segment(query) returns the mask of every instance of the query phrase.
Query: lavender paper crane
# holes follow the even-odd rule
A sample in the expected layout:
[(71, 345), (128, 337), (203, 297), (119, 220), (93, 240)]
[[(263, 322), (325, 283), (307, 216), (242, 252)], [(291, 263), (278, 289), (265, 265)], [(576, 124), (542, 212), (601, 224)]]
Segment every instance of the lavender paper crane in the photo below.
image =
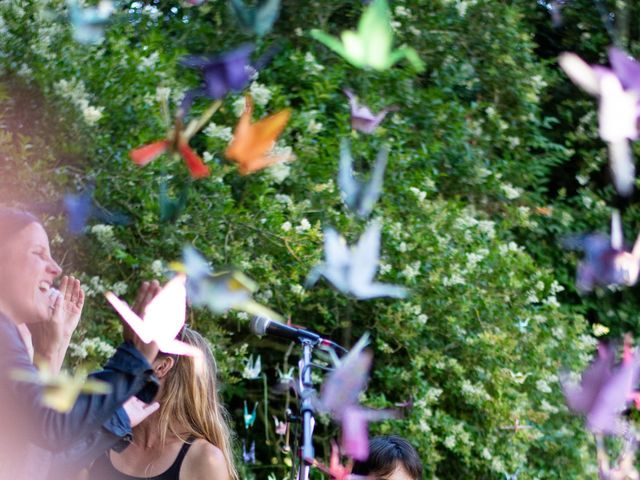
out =
[(389, 106), (384, 108), (375, 114), (366, 106), (358, 103), (357, 98), (353, 92), (347, 89), (343, 89), (344, 93), (348, 97), (351, 111), (351, 122), (352, 128), (361, 132), (369, 134), (373, 133), (386, 117), (387, 113), (398, 110), (398, 106)]
[(384, 174), (388, 158), (388, 149), (382, 148), (379, 152), (369, 181), (361, 181), (355, 178), (353, 170), (353, 159), (348, 140), (343, 139), (341, 143), (338, 183), (342, 199), (347, 207), (358, 216), (362, 218), (368, 217), (371, 213), (382, 192)]
[(621, 195), (628, 196), (632, 193), (635, 180), (635, 168), (629, 141), (638, 139), (640, 132), (638, 128), (638, 120), (640, 116), (640, 64), (618, 48), (609, 48), (609, 58), (612, 69), (601, 66), (590, 66), (574, 53), (563, 53), (559, 58), (560, 65), (571, 79), (575, 83), (588, 93), (599, 98), (599, 136), (608, 143), (610, 163), (616, 189)]
[(627, 251), (624, 246), (624, 239), (619, 211), (614, 211), (612, 215), (611, 228), (611, 238), (599, 233), (590, 234), (579, 237), (568, 238), (565, 242), (565, 246), (569, 248), (577, 248), (585, 251), (585, 259), (579, 264), (577, 274), (577, 288), (583, 292), (591, 291), (595, 285), (621, 285), (632, 286), (637, 282), (640, 269), (640, 234), (631, 251)]
[(350, 248), (342, 237), (334, 230), (330, 228), (325, 230), (324, 239), (325, 262), (314, 267), (307, 277), (305, 284), (307, 288), (313, 286), (321, 276), (325, 277), (333, 286), (341, 292), (361, 300), (382, 297), (405, 298), (408, 294), (406, 289), (396, 285), (381, 283), (374, 281), (379, 261), (380, 239), (381, 228), (379, 223), (373, 222), (363, 234), (356, 245)]
[(594, 433), (612, 435), (619, 434), (624, 427), (624, 421), (619, 416), (625, 409), (630, 400), (634, 399), (634, 390), (640, 375), (640, 357), (637, 351), (632, 350), (629, 342), (625, 341), (623, 357), (621, 364), (614, 368), (615, 352), (611, 346), (600, 344), (598, 348), (598, 356), (588, 369), (583, 373), (580, 385), (570, 381), (566, 373), (561, 375), (561, 381), (568, 406), (573, 412), (585, 415), (587, 428)]
[(342, 447), (345, 454), (357, 460), (365, 460), (368, 456), (368, 423), (391, 418), (397, 418), (398, 412), (389, 410), (374, 410), (360, 406), (358, 399), (360, 395), (365, 389), (368, 379), (372, 361), (372, 355), (370, 351), (364, 350), (368, 341), (368, 335), (364, 335), (356, 344), (346, 356), (342, 359), (340, 364), (328, 377), (322, 386), (320, 396), (317, 403), (319, 410), (330, 413), (333, 418), (342, 425)]

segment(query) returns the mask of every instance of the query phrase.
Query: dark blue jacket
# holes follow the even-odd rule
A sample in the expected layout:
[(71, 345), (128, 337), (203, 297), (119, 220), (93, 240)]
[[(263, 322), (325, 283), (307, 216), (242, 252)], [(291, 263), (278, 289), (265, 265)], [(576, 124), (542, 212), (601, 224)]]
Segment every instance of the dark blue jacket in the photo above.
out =
[[(102, 371), (92, 374), (93, 377), (108, 382), (111, 386), (111, 393), (105, 395), (81, 394), (69, 413), (61, 413), (43, 406), (42, 399), (44, 388), (39, 385), (12, 380), (10, 376), (12, 370), (36, 371), (17, 329), (7, 318), (0, 314), (0, 424), (4, 433), (0, 433), (0, 480), (21, 480), (27, 468), (29, 480), (70, 478), (59, 472), (74, 471), (85, 466), (107, 450), (132, 434), (128, 417), (121, 407), (126, 400), (134, 395), (146, 402), (151, 402), (157, 393), (158, 383), (147, 360), (129, 341), (121, 344), (114, 355), (110, 358)], [(45, 451), (53, 452), (47, 460)]]

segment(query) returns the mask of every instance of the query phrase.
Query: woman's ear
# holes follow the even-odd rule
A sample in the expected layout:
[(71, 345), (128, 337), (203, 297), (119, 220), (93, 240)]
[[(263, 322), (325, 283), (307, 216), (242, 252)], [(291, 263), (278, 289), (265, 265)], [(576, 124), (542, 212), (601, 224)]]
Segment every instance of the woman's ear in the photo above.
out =
[(153, 369), (156, 376), (160, 379), (166, 376), (168, 372), (172, 369), (175, 364), (174, 358), (170, 356), (160, 356), (162, 357), (157, 357), (153, 364)]

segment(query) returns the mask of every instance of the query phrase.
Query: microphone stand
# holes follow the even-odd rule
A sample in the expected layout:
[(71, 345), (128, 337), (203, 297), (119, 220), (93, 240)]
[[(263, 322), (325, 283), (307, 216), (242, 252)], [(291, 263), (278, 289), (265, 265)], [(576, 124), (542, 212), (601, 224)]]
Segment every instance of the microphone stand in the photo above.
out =
[(301, 401), (300, 406), (300, 412), (302, 419), (302, 444), (300, 448), (300, 460), (297, 480), (309, 480), (310, 468), (313, 463), (315, 456), (313, 441), (313, 431), (315, 423), (314, 414), (315, 411), (312, 400), (315, 395), (311, 377), (312, 359), (312, 351), (317, 342), (314, 342), (308, 339), (301, 339), (302, 349), (302, 357), (299, 363), (300, 375), (300, 397)]

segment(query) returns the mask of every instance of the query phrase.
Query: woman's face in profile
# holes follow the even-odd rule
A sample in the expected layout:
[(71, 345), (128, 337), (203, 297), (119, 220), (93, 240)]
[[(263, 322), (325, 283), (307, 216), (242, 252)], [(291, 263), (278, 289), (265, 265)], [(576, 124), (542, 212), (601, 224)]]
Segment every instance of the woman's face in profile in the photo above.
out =
[(5, 313), (13, 317), (12, 320), (17, 323), (31, 323), (49, 320), (52, 303), (51, 290), (54, 279), (61, 274), (61, 268), (51, 257), (48, 237), (43, 227), (39, 224), (34, 222), (25, 227), (7, 241), (0, 252), (0, 267), (3, 279), (3, 287), (0, 293), (0, 303), (7, 311)]

